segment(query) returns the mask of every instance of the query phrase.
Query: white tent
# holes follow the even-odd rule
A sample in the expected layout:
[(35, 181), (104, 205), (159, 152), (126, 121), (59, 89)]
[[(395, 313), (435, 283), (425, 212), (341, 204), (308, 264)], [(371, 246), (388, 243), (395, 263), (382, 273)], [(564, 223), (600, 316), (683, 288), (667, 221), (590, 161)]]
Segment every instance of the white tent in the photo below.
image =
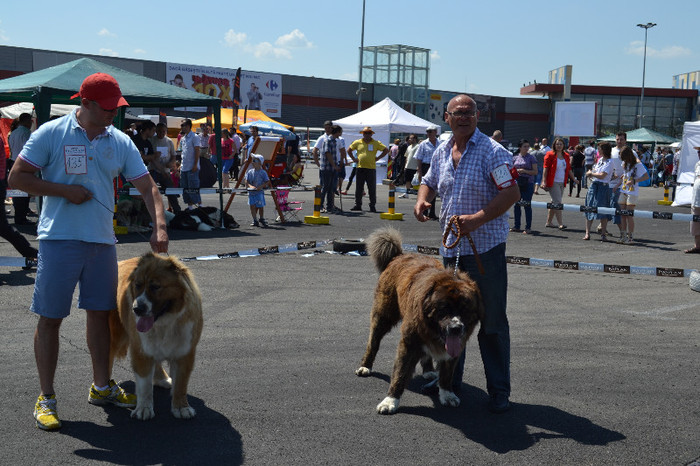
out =
[(697, 161), (698, 163), (698, 153), (696, 148), (700, 146), (700, 121), (693, 122), (685, 122), (682, 141), (681, 157), (680, 157), (677, 181), (680, 184), (677, 189), (673, 206), (689, 205), (691, 201), (692, 191), (692, 185), (694, 181), (694, 168)]
[[(332, 122), (343, 128), (343, 137), (348, 147), (354, 140), (361, 138), (360, 130), (369, 125), (375, 133), (373, 138), (389, 146), (391, 133), (418, 133), (419, 137), (425, 134), (426, 129), (430, 126), (437, 126), (431, 122), (418, 117), (403, 109), (387, 97), (371, 107), (353, 115)], [(386, 174), (386, 157), (378, 162), (377, 173), (377, 183), (381, 184)], [(440, 130), (438, 125), (438, 135)]]
[(334, 121), (335, 124), (340, 125), (343, 129), (343, 136), (349, 145), (352, 140), (361, 138), (359, 131), (369, 125), (375, 133), (374, 138), (388, 146), (390, 142), (390, 133), (409, 133), (413, 132), (424, 134), (426, 129), (430, 126), (434, 126), (434, 123), (418, 117), (401, 108), (388, 97), (369, 108), (353, 115)]

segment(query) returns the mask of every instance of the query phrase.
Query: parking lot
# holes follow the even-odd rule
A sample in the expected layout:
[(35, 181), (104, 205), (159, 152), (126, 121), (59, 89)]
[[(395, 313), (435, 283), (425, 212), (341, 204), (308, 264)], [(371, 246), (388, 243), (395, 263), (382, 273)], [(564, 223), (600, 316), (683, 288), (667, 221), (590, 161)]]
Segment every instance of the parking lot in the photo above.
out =
[[(131, 420), (126, 409), (90, 406), (86, 400), (91, 378), (83, 312), (74, 308), (61, 330), (61, 350), (56, 381), (59, 414), (64, 424), (58, 433), (37, 430), (30, 413), (39, 390), (31, 344), (36, 318), (29, 311), (35, 272), (9, 267), (0, 268), (0, 322), (5, 330), (0, 355), (3, 448), (0, 457), (2, 464), (36, 464), (48, 461), (61, 464), (531, 464), (687, 464), (700, 459), (700, 365), (699, 361), (700, 295), (689, 289), (688, 279), (509, 265), (509, 314), (512, 342), (512, 411), (498, 416), (488, 413), (485, 382), (476, 339), (467, 343), (467, 363), (459, 408), (446, 408), (419, 391), (422, 381), (417, 375), (402, 398), (398, 413), (385, 418), (373, 410), (386, 394), (398, 337), (397, 329), (384, 338), (371, 378), (363, 379), (353, 375), (366, 343), (376, 272), (367, 256), (332, 254), (330, 246), (319, 246), (297, 251), (187, 262), (204, 294), (205, 324), (190, 385), (190, 402), (199, 414), (191, 421), (175, 420), (169, 412), (169, 393), (156, 389), (156, 419), (145, 422)], [(170, 253), (187, 259), (274, 246), (337, 239), (362, 239), (378, 227), (390, 224), (402, 231), (405, 244), (438, 247), (442, 233), (437, 222), (418, 223), (411, 214), (415, 195), (397, 200), (396, 211), (404, 214), (403, 221), (388, 222), (369, 212), (330, 214), (330, 225), (273, 224), (267, 229), (251, 227), (244, 196), (235, 197), (231, 211), (241, 228), (206, 232), (171, 231)], [(635, 245), (583, 241), (583, 214), (564, 212), (565, 231), (544, 228), (545, 210), (535, 208), (534, 235), (510, 234), (506, 254), (521, 257), (646, 267), (699, 268), (697, 257), (681, 253), (692, 244), (687, 222), (638, 219)], [(123, 260), (149, 250), (143, 234), (119, 236), (118, 257)], [(643, 187), (638, 209), (688, 213), (688, 209), (657, 206), (664, 190)], [(126, 360), (114, 369), (114, 378), (133, 391), (134, 379)], [(306, 216), (312, 213), (313, 191), (293, 191), (289, 198), (304, 201)], [(378, 187), (378, 211), (386, 211), (387, 186)], [(1, 241), (0, 256), (17, 255), (10, 244)], [(314, 185), (318, 172), (308, 165), (305, 183)], [(582, 204), (584, 199), (564, 196), (566, 204)], [(215, 195), (206, 195), (206, 205), (219, 205)], [(273, 218), (270, 198), (265, 216)], [(344, 196), (345, 211), (352, 201)], [(548, 194), (532, 200), (550, 200)]]

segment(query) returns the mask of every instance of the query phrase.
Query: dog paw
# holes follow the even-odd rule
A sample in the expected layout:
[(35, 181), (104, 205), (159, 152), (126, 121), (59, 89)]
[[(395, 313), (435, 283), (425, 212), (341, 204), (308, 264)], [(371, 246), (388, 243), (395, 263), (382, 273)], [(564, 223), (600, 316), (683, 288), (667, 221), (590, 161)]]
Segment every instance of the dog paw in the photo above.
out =
[(153, 380), (153, 385), (156, 386), (163, 388), (168, 389), (172, 388), (172, 379), (169, 377), (165, 379)]
[(188, 406), (178, 408), (172, 407), (171, 411), (174, 417), (180, 419), (190, 419), (195, 417), (196, 411), (192, 407)]
[(380, 414), (394, 414), (398, 410), (399, 404), (399, 400), (400, 399), (388, 396), (377, 406), (376, 410)]
[(441, 388), (439, 390), (439, 398), (440, 402), (443, 406), (447, 406), (456, 407), (460, 405), (460, 401), (459, 397), (452, 392)]
[(367, 377), (371, 374), (371, 370), (369, 368), (363, 367), (359, 367), (355, 372), (356, 375), (362, 377)]
[(422, 373), (422, 377), (426, 380), (430, 381), (434, 380), (438, 378), (438, 372), (436, 371), (431, 371), (427, 372)]
[(140, 406), (142, 407), (137, 406), (131, 413), (131, 417), (137, 419), (144, 421), (154, 418), (155, 414), (154, 410), (152, 406)]

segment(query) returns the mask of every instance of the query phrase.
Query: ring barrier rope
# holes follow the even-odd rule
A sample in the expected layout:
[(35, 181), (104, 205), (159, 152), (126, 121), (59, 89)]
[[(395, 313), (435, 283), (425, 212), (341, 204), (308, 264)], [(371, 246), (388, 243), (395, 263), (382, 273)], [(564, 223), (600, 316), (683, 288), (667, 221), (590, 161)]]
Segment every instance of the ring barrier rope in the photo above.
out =
[[(552, 268), (575, 271), (587, 271), (617, 274), (640, 275), (673, 278), (689, 277), (694, 272), (698, 272), (698, 269), (692, 269), (606, 264), (511, 256), (506, 256), (507, 263), (515, 265)], [(301, 242), (255, 248), (231, 252), (180, 258), (182, 262), (197, 261), (206, 261), (235, 258), (251, 257), (300, 251), (319, 248), (332, 245), (335, 240), (327, 239), (321, 240)], [(0, 266), (29, 268), (36, 267), (36, 261), (21, 257), (0, 257)], [(431, 255), (441, 255), (438, 247), (404, 244), (402, 245), (403, 251)]]

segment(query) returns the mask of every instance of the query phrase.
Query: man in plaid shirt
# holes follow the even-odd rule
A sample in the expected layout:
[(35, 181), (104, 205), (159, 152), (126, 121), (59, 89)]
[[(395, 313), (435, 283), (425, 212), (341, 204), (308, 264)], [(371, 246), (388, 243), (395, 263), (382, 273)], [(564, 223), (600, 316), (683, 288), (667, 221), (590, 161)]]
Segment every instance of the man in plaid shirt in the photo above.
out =
[[(441, 199), (440, 223), (443, 231), (452, 215), (458, 216), (460, 230), (471, 234), (485, 271), (484, 276), (479, 273), (473, 253), (468, 241), (462, 241), (453, 249), (441, 248), (445, 267), (454, 267), (458, 256), (460, 270), (467, 272), (480, 288), (485, 307), (485, 316), (477, 335), (486, 376), (490, 412), (501, 413), (510, 409), (510, 341), (508, 320), (506, 314), (507, 280), (505, 245), (509, 229), (507, 212), (520, 197), (519, 189), (510, 172), (512, 165), (512, 154), (495, 141), (480, 132), (476, 126), (479, 114), (475, 101), (467, 95), (457, 95), (449, 103), (444, 116), (454, 135), (435, 150), (429, 171), (423, 176), (413, 213), (420, 222), (429, 220), (424, 214), (438, 193)], [(453, 378), (453, 389), (457, 394), (461, 386), (465, 357), (463, 350)], [(451, 233), (446, 244), (451, 244), (457, 239)]]

